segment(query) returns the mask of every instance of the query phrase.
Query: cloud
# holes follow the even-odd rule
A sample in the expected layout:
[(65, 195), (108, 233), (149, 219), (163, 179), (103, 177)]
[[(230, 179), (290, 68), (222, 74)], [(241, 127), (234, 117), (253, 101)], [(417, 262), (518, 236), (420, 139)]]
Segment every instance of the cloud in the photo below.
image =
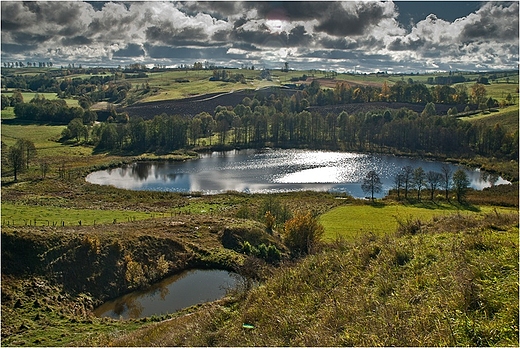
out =
[(479, 40), (483, 40), (514, 41), (518, 42), (519, 32), (519, 3), (515, 2), (505, 7), (500, 3), (488, 3), (475, 13), (461, 20), (464, 24), (460, 33), (460, 37), (463, 42)]
[(1, 41), (2, 60), (43, 59), (57, 61), (71, 59), (98, 64), (130, 64), (134, 58), (149, 63), (170, 61), (174, 64), (192, 59), (225, 63), (250, 64), (279, 67), (288, 59), (293, 67), (323, 68), (361, 65), (370, 70), (378, 70), (377, 64), (388, 67), (417, 69), (422, 66), (426, 70), (451, 66), (468, 69), (478, 66), (516, 68), (518, 64), (518, 2), (491, 2), (482, 4), (478, 10), (452, 21), (442, 20), (433, 13), (411, 25), (399, 23), (398, 7), (391, 1), (332, 2), (310, 1), (246, 1), (126, 2), (40, 1), (36, 2), (2, 1), (1, 5)]
[(124, 48), (118, 50), (114, 52), (113, 56), (116, 57), (124, 57), (129, 58), (142, 57), (146, 54), (144, 49), (141, 45), (135, 44), (130, 44)]

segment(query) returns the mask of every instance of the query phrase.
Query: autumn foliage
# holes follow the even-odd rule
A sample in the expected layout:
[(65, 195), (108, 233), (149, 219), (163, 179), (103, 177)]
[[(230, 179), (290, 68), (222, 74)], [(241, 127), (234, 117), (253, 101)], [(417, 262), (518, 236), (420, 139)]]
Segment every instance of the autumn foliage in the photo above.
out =
[(310, 212), (304, 213), (298, 213), (291, 219), (285, 223), (285, 232), (284, 239), (285, 243), (294, 255), (310, 254), (314, 252), (324, 232), (324, 228)]

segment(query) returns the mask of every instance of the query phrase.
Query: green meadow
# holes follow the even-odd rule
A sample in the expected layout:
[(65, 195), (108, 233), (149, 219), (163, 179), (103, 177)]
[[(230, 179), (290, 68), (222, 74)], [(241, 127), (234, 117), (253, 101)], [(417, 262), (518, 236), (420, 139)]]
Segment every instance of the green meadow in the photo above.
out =
[(105, 210), (83, 209), (76, 209), (47, 206), (35, 206), (15, 204), (2, 202), (2, 225), (7, 225), (22, 226), (26, 225), (41, 226), (53, 226), (90, 225), (137, 221), (162, 216), (162, 214), (122, 210)]
[(517, 209), (511, 209), (500, 207), (491, 207), (487, 206), (458, 209), (457, 206), (446, 204), (438, 205), (431, 203), (432, 204), (416, 205), (387, 204), (373, 205), (350, 205), (337, 207), (327, 212), (320, 216), (319, 220), (325, 229), (324, 240), (329, 241), (333, 241), (339, 238), (349, 241), (355, 240), (367, 234), (382, 235), (396, 231), (400, 223), (405, 223), (418, 220), (425, 222), (443, 216), (452, 214), (475, 215), (480, 215), (494, 211), (508, 213), (517, 212)]

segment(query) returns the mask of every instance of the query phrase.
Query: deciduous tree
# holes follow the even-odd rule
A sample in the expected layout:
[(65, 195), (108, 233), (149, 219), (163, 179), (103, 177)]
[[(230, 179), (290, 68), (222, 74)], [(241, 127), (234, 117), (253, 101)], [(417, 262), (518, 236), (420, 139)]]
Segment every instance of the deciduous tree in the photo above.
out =
[(363, 183), (361, 187), (364, 192), (366, 193), (370, 193), (371, 195), (371, 200), (374, 201), (374, 194), (376, 193), (380, 193), (382, 190), (382, 183), (380, 179), (378, 174), (374, 171), (372, 170), (373, 171), (369, 171), (363, 181)]
[(458, 169), (453, 175), (453, 187), (454, 187), (458, 202), (462, 203), (463, 200), (468, 189), (470, 182), (468, 177), (466, 173), (463, 169)]

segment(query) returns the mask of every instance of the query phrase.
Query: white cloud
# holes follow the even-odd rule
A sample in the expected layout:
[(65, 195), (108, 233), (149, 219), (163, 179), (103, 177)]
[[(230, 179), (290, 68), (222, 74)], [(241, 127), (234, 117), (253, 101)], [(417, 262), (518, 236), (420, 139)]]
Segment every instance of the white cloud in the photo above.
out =
[[(316, 68), (345, 64), (366, 66), (370, 70), (377, 69), (377, 64), (393, 67), (419, 67), (437, 69), (453, 67), (470, 69), (477, 66), (516, 68), (518, 63), (518, 3), (492, 2), (485, 4), (477, 11), (450, 23), (431, 14), (411, 27), (399, 24), (397, 8), (393, 2), (310, 2), (184, 2), (124, 2), (90, 3), (79, 1), (47, 1), (33, 2), (5, 1), (1, 3), (2, 15), (2, 59), (24, 60), (28, 59), (69, 60), (102, 63), (113, 59), (124, 60), (171, 59), (178, 53), (181, 60), (191, 58), (225, 61), (238, 56), (278, 67), (285, 60), (304, 63), (320, 63)], [(209, 52), (213, 54), (220, 52), (221, 56), (202, 57)]]

